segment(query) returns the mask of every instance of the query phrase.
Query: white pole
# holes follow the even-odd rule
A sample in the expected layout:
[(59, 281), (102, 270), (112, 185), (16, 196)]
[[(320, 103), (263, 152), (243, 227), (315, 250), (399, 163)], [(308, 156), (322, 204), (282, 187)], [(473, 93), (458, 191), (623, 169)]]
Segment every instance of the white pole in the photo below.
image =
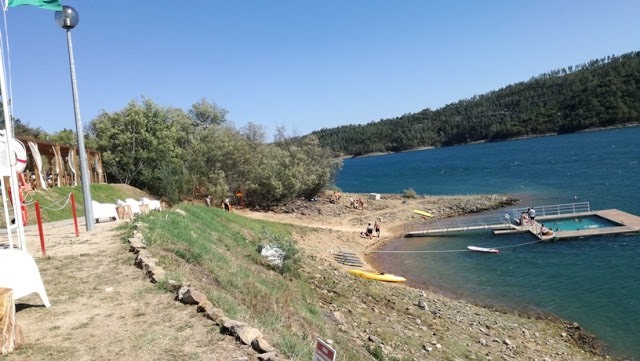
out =
[(95, 220), (93, 215), (92, 202), (90, 187), (90, 177), (84, 141), (83, 128), (80, 113), (76, 79), (72, 42), (70, 29), (66, 29), (70, 68), (75, 118), (80, 166), (81, 179), (84, 202), (85, 220), (87, 231), (92, 231), (95, 226)]
[[(19, 193), (21, 191), (18, 185), (15, 162), (16, 162), (13, 150), (13, 130), (5, 76), (4, 57), (3, 46), (0, 46), (0, 93), (2, 97), (3, 112), (5, 123), (6, 138), (7, 142), (6, 149), (9, 159), (10, 174), (9, 176), (14, 215), (15, 223), (17, 227), (17, 233), (19, 248), (26, 251), (26, 246), (24, 230)], [(7, 228), (8, 236), (11, 237), (11, 225), (7, 223)]]

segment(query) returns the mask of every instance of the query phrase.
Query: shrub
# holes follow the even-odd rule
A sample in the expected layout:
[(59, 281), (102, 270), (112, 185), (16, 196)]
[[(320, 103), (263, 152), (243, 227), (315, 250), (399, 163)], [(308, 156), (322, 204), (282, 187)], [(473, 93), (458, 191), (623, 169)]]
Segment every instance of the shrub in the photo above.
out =
[(403, 197), (406, 198), (416, 198), (417, 194), (415, 190), (413, 188), (410, 188), (403, 190)]
[(297, 246), (296, 242), (292, 238), (276, 235), (265, 229), (263, 232), (263, 237), (269, 242), (271, 246), (278, 248), (284, 252), (283, 261), (281, 266), (277, 267), (279, 272), (283, 275), (287, 274), (293, 276), (297, 276), (300, 270), (302, 258), (301, 251)]

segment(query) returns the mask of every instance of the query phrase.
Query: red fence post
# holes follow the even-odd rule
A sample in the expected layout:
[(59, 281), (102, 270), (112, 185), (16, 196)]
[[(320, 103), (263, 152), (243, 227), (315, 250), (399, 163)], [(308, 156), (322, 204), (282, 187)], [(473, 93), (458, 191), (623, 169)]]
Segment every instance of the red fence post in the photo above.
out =
[(35, 210), (37, 221), (39, 235), (41, 248), (42, 253), (43, 257), (46, 257), (46, 249), (44, 235), (42, 224), (42, 220), (41, 215), (39, 203), (36, 200), (35, 205)]
[(71, 193), (70, 196), (71, 205), (74, 223), (75, 229), (76, 237), (79, 237), (79, 232), (77, 216), (76, 209), (75, 198), (73, 193)]

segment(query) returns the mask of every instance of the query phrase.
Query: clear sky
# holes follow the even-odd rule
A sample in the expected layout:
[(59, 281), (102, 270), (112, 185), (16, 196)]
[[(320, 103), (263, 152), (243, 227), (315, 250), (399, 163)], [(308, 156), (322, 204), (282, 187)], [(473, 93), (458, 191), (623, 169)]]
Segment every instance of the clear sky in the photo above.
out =
[[(80, 15), (80, 23), (72, 32), (82, 121), (86, 125), (102, 112), (120, 111), (131, 101), (145, 96), (160, 105), (187, 108), (204, 98), (229, 111), (228, 119), (240, 128), (248, 122), (262, 124), (270, 135), (277, 126), (284, 126), (290, 135), (303, 135), (315, 130), (347, 124), (361, 124), (441, 106), (532, 78), (541, 73), (603, 57), (640, 50), (640, 0), (482, 0), (345, 0), (227, 0), (157, 1), (148, 0), (62, 0), (63, 5), (74, 6)], [(31, 126), (54, 132), (66, 128), (75, 130), (65, 31), (56, 25), (53, 11), (22, 5), (7, 11), (10, 58), (14, 116)]]

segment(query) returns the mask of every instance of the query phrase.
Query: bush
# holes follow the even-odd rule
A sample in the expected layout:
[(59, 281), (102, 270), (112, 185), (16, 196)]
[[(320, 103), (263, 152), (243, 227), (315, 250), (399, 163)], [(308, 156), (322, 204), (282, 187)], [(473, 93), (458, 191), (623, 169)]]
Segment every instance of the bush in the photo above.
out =
[(263, 232), (263, 237), (269, 242), (272, 247), (278, 248), (284, 252), (283, 261), (281, 266), (277, 267), (279, 272), (283, 275), (287, 274), (293, 276), (298, 276), (301, 266), (302, 257), (301, 256), (301, 252), (294, 240), (288, 237), (280, 236), (274, 234), (265, 229)]
[(403, 190), (403, 197), (406, 198), (416, 198), (417, 194), (415, 190), (413, 188), (410, 188)]

